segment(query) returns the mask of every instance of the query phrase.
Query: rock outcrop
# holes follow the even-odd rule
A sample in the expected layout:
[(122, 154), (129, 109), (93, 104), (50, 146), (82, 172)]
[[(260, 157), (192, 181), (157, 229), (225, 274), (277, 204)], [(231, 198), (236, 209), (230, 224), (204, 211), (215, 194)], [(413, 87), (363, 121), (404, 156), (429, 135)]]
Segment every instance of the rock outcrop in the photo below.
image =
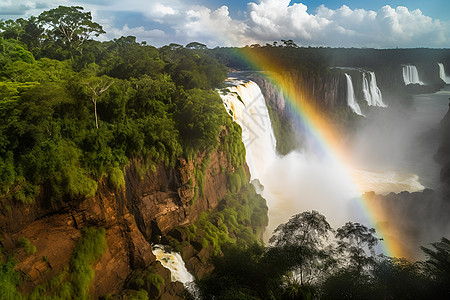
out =
[[(441, 143), (439, 148), (435, 156), (436, 161), (442, 165), (441, 174), (440, 172), (441, 181), (450, 185), (450, 108), (446, 114), (441, 122)], [(450, 103), (449, 106), (450, 107)]]
[[(107, 252), (93, 266), (95, 278), (91, 286), (91, 294), (95, 299), (102, 295), (118, 293), (123, 290), (126, 280), (133, 270), (146, 268), (156, 262), (151, 250), (151, 243), (177, 226), (189, 225), (195, 221), (201, 212), (216, 208), (219, 202), (227, 193), (227, 175), (222, 170), (234, 171), (224, 152), (216, 151), (211, 154), (209, 164), (205, 171), (204, 193), (197, 196), (195, 191), (198, 187), (195, 177), (195, 164), (200, 165), (206, 159), (203, 154), (199, 155), (196, 162), (179, 159), (176, 168), (158, 165), (154, 171), (146, 171), (139, 160), (132, 161), (124, 170), (125, 187), (118, 190), (109, 185), (106, 179), (100, 180), (96, 195), (86, 199), (73, 199), (67, 202), (53, 203), (45, 203), (39, 200), (33, 205), (10, 203), (0, 216), (1, 243), (7, 253), (16, 253), (17, 270), (28, 276), (21, 286), (22, 292), (28, 293), (37, 285), (45, 283), (58, 274), (68, 265), (73, 251), (81, 235), (81, 229), (86, 226), (102, 227), (106, 229)], [(28, 254), (16, 244), (20, 236), (28, 239), (36, 248), (35, 254)], [(161, 298), (172, 299), (181, 288), (167, 285), (162, 290)]]

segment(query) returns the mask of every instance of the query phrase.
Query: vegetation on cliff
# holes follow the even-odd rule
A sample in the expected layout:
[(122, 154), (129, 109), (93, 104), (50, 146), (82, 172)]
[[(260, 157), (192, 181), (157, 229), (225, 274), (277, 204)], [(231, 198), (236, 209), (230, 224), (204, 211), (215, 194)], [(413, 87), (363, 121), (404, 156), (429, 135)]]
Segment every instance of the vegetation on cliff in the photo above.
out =
[[(125, 37), (102, 43), (87, 38), (103, 32), (101, 26), (91, 20), (91, 15), (78, 7), (59, 7), (30, 19), (2, 22), (0, 37), (0, 180), (2, 204), (6, 205), (7, 199), (24, 203), (32, 203), (37, 199), (47, 202), (65, 201), (78, 197), (92, 196), (96, 190), (98, 180), (106, 175), (114, 187), (123, 187), (122, 169), (133, 157), (143, 157), (151, 167), (163, 161), (166, 165), (175, 165), (177, 158), (184, 155), (191, 159), (197, 151), (214, 149), (218, 143), (217, 137), (226, 121), (219, 96), (210, 89), (221, 83), (226, 76), (226, 68), (207, 55), (199, 51), (166, 46), (160, 49), (137, 43), (134, 37)], [(60, 29), (59, 24), (76, 28), (70, 40)], [(65, 18), (70, 18), (72, 25), (66, 23)]]
[[(163, 166), (168, 170), (175, 169), (180, 160), (193, 162), (194, 168), (190, 183), (196, 194), (189, 204), (193, 205), (198, 197), (204, 197), (204, 187), (212, 153), (222, 153), (228, 162), (227, 166), (212, 172), (224, 174), (229, 192), (223, 199), (213, 199), (220, 203), (218, 210), (203, 212), (196, 223), (184, 230), (192, 230), (191, 238), (218, 254), (227, 243), (248, 244), (258, 241), (267, 223), (267, 207), (264, 200), (248, 182), (248, 175), (245, 170), (245, 149), (242, 143), (241, 129), (224, 110), (221, 98), (213, 89), (222, 84), (227, 75), (227, 69), (199, 47), (184, 47), (174, 44), (159, 48), (137, 43), (135, 37), (123, 37), (105, 42), (93, 41), (92, 37), (104, 32), (102, 27), (93, 21), (90, 13), (79, 7), (60, 6), (34, 18), (0, 21), (0, 208), (5, 216), (11, 213), (11, 209), (35, 207), (51, 214), (61, 207), (76, 209), (76, 205), (95, 195), (100, 183), (117, 192), (122, 191), (127, 183), (125, 173), (131, 161), (136, 161), (136, 168), (141, 178)], [(49, 281), (36, 286), (27, 297), (32, 299), (89, 298), (89, 289), (94, 277), (93, 262), (98, 260), (107, 248), (104, 229), (80, 228), (74, 218), (75, 227), (82, 235), (67, 265)], [(128, 292), (137, 297), (159, 296), (164, 282), (159, 275), (147, 268), (145, 276), (138, 276), (136, 283), (130, 284)], [(1, 290), (11, 298), (23, 296), (16, 289), (26, 277), (14, 269), (14, 260), (5, 256), (1, 261)], [(24, 248), (28, 255), (34, 255), (36, 248), (28, 239), (20, 238), (16, 247)], [(46, 257), (42, 257), (46, 269), (53, 269)]]

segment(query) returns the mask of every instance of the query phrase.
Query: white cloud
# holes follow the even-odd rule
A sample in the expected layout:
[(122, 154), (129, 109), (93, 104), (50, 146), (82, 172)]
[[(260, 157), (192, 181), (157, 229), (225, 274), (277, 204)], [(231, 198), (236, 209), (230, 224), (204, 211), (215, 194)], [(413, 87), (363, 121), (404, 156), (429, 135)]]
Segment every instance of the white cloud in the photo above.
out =
[[(375, 11), (351, 8), (345, 5), (337, 9), (330, 9), (323, 5), (317, 8), (315, 13), (310, 13), (306, 5), (301, 3), (290, 4), (291, 0), (261, 0), (248, 3), (246, 12), (241, 15), (241, 19), (232, 18), (226, 5), (214, 9), (192, 4), (193, 0), (153, 0), (129, 0), (125, 1), (115, 0), (102, 1), (82, 0), (62, 0), (57, 4), (68, 5), (80, 5), (92, 12), (95, 21), (103, 25), (107, 33), (106, 37), (115, 37), (119, 34), (134, 34), (141, 40), (148, 39), (147, 41), (158, 46), (172, 42), (183, 44), (193, 41), (203, 42), (212, 48), (217, 45), (228, 46), (241, 46), (254, 43), (264, 44), (283, 39), (292, 39), (299, 45), (363, 47), (450, 47), (450, 23), (437, 20), (425, 15), (419, 10), (411, 10), (402, 6), (394, 8), (387, 5)], [(0, 19), (3, 11), (27, 15), (39, 15), (38, 6), (43, 7), (40, 11), (56, 6), (56, 0), (41, 0), (38, 5), (32, 0), (0, 0)], [(131, 28), (122, 24), (137, 23), (124, 19), (120, 20), (121, 16), (118, 12), (130, 12), (140, 14), (150, 22)], [(105, 17), (116, 11), (116, 20)]]
[(227, 6), (223, 6), (213, 11), (203, 6), (196, 6), (186, 12), (185, 22), (175, 27), (176, 28), (177, 36), (183, 38), (184, 42), (193, 41), (198, 41), (205, 42), (208, 46), (225, 45), (233, 45), (251, 43), (254, 39), (250, 36), (246, 35), (246, 31), (248, 27), (243, 21), (233, 20), (229, 15), (228, 8)]
[(377, 12), (363, 9), (352, 9), (345, 5), (335, 10), (330, 9), (321, 5), (315, 14), (308, 13), (305, 4), (294, 4), (290, 5), (288, 0), (279, 1), (275, 0), (263, 0), (259, 3), (250, 3), (248, 7), (250, 17), (248, 34), (254, 34), (262, 43), (283, 38), (290, 38), (304, 45), (349, 46), (405, 47), (414, 46), (449, 46), (449, 41), (445, 37), (449, 32), (449, 28), (438, 21), (423, 15), (420, 10), (409, 11), (406, 7), (399, 6), (395, 9), (387, 5), (381, 8)]
[(137, 42), (147, 41), (150, 44), (156, 44), (161, 42), (170, 42), (170, 37), (163, 31), (159, 29), (155, 29), (149, 30), (145, 29), (143, 26), (135, 27), (130, 28), (128, 25), (125, 25), (121, 28), (116, 28), (109, 25), (105, 25), (104, 29), (107, 33), (100, 38), (105, 41), (115, 39), (113, 38), (118, 38), (122, 36), (133, 36), (137, 37)]

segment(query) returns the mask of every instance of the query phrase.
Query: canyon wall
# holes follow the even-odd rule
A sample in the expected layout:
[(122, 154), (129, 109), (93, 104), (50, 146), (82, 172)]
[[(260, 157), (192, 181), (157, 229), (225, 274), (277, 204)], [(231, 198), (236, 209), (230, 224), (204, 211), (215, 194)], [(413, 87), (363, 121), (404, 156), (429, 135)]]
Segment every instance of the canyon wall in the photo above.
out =
[[(91, 294), (95, 299), (103, 295), (120, 293), (126, 286), (126, 279), (133, 270), (153, 267), (166, 277), (166, 284), (161, 293), (171, 299), (176, 299), (182, 295), (183, 287), (178, 283), (171, 283), (166, 271), (156, 262), (150, 244), (177, 226), (184, 226), (192, 224), (202, 212), (216, 208), (219, 202), (226, 195), (228, 179), (225, 171), (234, 172), (225, 152), (217, 150), (208, 158), (202, 153), (193, 161), (179, 160), (175, 168), (158, 165), (154, 171), (147, 170), (141, 160), (134, 160), (124, 169), (125, 187), (118, 190), (113, 188), (106, 179), (100, 180), (96, 196), (85, 199), (73, 199), (68, 202), (33, 204), (29, 205), (9, 203), (0, 216), (1, 243), (7, 253), (17, 253), (15, 259), (17, 263), (16, 269), (26, 276), (21, 288), (22, 293), (28, 293), (37, 285), (47, 282), (61, 272), (69, 264), (72, 252), (81, 236), (81, 229), (86, 226), (102, 227), (106, 229), (107, 252), (93, 266), (95, 278), (91, 286)], [(195, 178), (195, 165), (201, 165), (205, 159), (210, 159), (205, 175), (204, 192), (196, 195), (195, 189), (199, 188)], [(28, 239), (36, 248), (35, 254), (27, 254), (16, 242), (22, 237)]]

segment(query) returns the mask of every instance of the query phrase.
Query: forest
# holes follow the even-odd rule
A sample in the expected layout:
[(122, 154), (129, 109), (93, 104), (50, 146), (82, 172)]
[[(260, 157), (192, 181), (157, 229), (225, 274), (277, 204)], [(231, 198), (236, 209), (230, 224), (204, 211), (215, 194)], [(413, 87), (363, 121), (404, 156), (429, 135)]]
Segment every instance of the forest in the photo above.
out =
[(180, 155), (190, 157), (200, 149), (214, 149), (218, 143), (217, 137), (223, 124), (235, 126), (223, 110), (220, 97), (210, 89), (221, 84), (227, 75), (227, 69), (210, 57), (200, 52), (171, 46), (157, 48), (137, 43), (134, 37), (122, 37), (113, 41), (103, 43), (88, 39), (102, 32), (101, 26), (91, 21), (91, 15), (76, 7), (63, 7), (42, 13), (38, 18), (2, 22), (0, 42), (0, 117), (0, 182), (2, 198), (10, 198), (25, 203), (31, 203), (38, 199), (49, 204), (79, 196), (92, 196), (96, 190), (96, 181), (106, 174), (113, 185), (117, 187), (123, 184), (122, 168), (132, 159), (139, 156), (147, 161), (149, 168), (160, 162), (173, 166)]
[[(450, 297), (450, 241), (444, 238), (423, 249), (427, 259), (423, 262), (410, 262), (401, 258), (375, 257), (373, 252), (378, 240), (374, 230), (358, 223), (348, 223), (334, 231), (323, 215), (314, 211), (297, 214), (287, 223), (280, 225), (266, 246), (262, 244), (260, 237), (267, 222), (267, 207), (264, 200), (249, 183), (245, 168), (245, 149), (242, 143), (240, 128), (226, 112), (216, 88), (222, 87), (228, 73), (227, 67), (238, 68), (244, 63), (225, 49), (209, 49), (195, 42), (186, 46), (172, 44), (158, 48), (137, 41), (133, 35), (103, 42), (92, 39), (104, 33), (102, 26), (92, 20), (91, 14), (80, 7), (61, 6), (28, 19), (0, 20), (0, 209), (4, 215), (11, 210), (10, 203), (56, 207), (60, 204), (83, 200), (96, 194), (99, 181), (106, 180), (112, 189), (120, 190), (125, 187), (124, 168), (133, 160), (143, 160), (142, 172), (154, 172), (158, 166), (175, 167), (180, 157), (194, 161), (199, 152), (207, 156), (219, 147), (229, 156), (234, 172), (227, 173), (229, 191), (216, 212), (206, 212), (192, 225), (176, 229), (189, 237), (184, 243), (167, 236), (166, 242), (178, 251), (189, 243), (205, 248), (210, 244), (213, 249), (213, 271), (196, 282), (203, 299), (446, 299)], [(1, 250), (0, 273), (0, 299), (89, 299), (89, 289), (94, 273), (90, 265), (101, 257), (107, 247), (105, 240), (105, 229), (93, 224), (82, 229), (82, 237), (72, 254), (69, 266), (46, 286), (38, 286), (29, 294), (20, 294), (20, 285), (24, 278), (15, 269), (14, 255)], [(318, 76), (335, 63), (326, 55), (327, 49), (303, 48), (295, 57), (295, 64), (288, 62), (293, 46), (288, 40), (283, 47), (252, 47), (252, 51), (278, 58), (279, 67), (288, 69), (293, 64), (302, 75)], [(147, 299), (161, 284), (161, 277), (152, 273), (143, 279), (134, 272), (127, 296), (104, 295), (104, 299)], [(201, 195), (205, 166), (198, 164), (196, 171), (197, 193)], [(18, 244), (31, 255), (37, 249), (26, 239), (19, 239)]]

